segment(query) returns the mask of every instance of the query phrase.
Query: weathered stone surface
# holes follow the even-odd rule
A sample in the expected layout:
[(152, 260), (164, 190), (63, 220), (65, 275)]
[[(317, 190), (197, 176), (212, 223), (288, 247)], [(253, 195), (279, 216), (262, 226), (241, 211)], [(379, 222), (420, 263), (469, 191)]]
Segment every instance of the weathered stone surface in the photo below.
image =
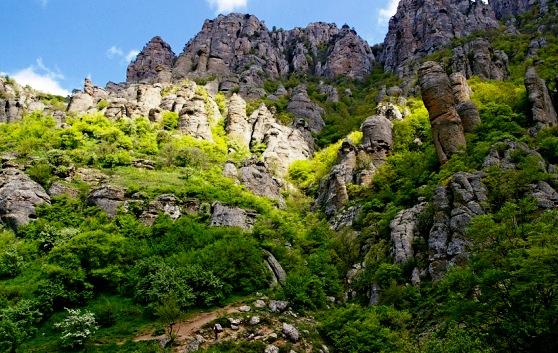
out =
[(481, 1), (459, 0), (400, 0), (397, 11), (394, 17), (390, 20), (388, 33), (384, 42), (384, 49), (380, 59), (387, 71), (396, 73), (400, 76), (410, 76), (414, 72), (413, 67), (417, 60), (433, 52), (450, 44), (453, 39), (464, 37), (477, 31), (498, 28), (499, 24), (490, 6)]
[(180, 205), (180, 201), (174, 195), (170, 194), (164, 194), (158, 196), (151, 202), (149, 204), (146, 210), (139, 217), (142, 222), (147, 225), (152, 225), (160, 214), (164, 214), (168, 216), (173, 220), (179, 219), (182, 215), (182, 211)]
[(421, 203), (409, 209), (401, 210), (390, 223), (392, 246), (393, 244), (392, 253), (396, 263), (403, 263), (413, 258), (414, 254), (413, 249), (413, 243), (415, 236), (417, 236), (417, 229), (419, 220), (418, 217), (424, 211), (427, 206), (427, 203)]
[(246, 146), (250, 146), (252, 138), (252, 127), (248, 120), (246, 112), (246, 103), (243, 98), (235, 93), (231, 97), (229, 101), (227, 120), (225, 126), (226, 131), (232, 139), (237, 140)]
[(320, 82), (320, 84), (318, 88), (320, 93), (321, 94), (325, 95), (328, 102), (329, 101), (335, 103), (339, 102), (339, 95), (337, 90), (334, 86), (330, 85), (323, 84), (323, 82)]
[(487, 200), (487, 190), (482, 181), (482, 173), (471, 174), (460, 172), (454, 175), (448, 185), (438, 187), (435, 191), (432, 204), (434, 211), (434, 223), (428, 238), (429, 256), (429, 274), (435, 280), (440, 279), (450, 266), (463, 263), (467, 257), (465, 231), (467, 226), (472, 218), (485, 213), (483, 205)]
[(268, 266), (272, 273), (274, 278), (273, 282), (276, 283), (282, 283), (286, 281), (287, 277), (287, 275), (285, 271), (281, 265), (274, 256), (273, 254), (268, 251), (264, 250), (264, 253), (267, 266)]
[(519, 15), (525, 13), (535, 5), (539, 5), (542, 12), (546, 12), (548, 9), (547, 0), (490, 0), (490, 5), (493, 9), (497, 18), (499, 19), (503, 19)]
[(370, 117), (362, 124), (361, 129), (363, 133), (362, 148), (371, 155), (374, 163), (378, 166), (383, 163), (389, 154), (393, 143), (393, 138), (392, 133), (393, 125), (389, 119), (381, 115), (377, 115)]
[(48, 194), (52, 197), (61, 196), (65, 195), (73, 198), (77, 198), (79, 195), (79, 191), (73, 187), (72, 187), (61, 182), (57, 181), (52, 184), (48, 190)]
[(204, 98), (200, 96), (196, 95), (193, 99), (186, 102), (179, 114), (179, 127), (181, 131), (190, 135), (196, 138), (211, 141), (213, 141), (209, 119)]
[(268, 172), (268, 168), (264, 162), (252, 159), (246, 162), (238, 171), (238, 179), (242, 185), (257, 195), (266, 197), (280, 202), (280, 203), (284, 202), (281, 192), (282, 183)]
[(371, 73), (373, 66), (375, 62), (375, 58), (369, 45), (352, 30), (347, 26), (342, 28), (333, 46), (328, 53), (328, 57), (324, 66), (324, 76), (329, 78), (346, 77), (352, 79), (362, 80)]
[(432, 129), (433, 138), (438, 157), (439, 162), (443, 164), (448, 160), (450, 156), (466, 145), (465, 137), (461, 119), (455, 108), (455, 100), (449, 78), (441, 66), (434, 62), (427, 62), (419, 68), (419, 79), (423, 101), (429, 112)]
[(268, 305), (271, 312), (277, 313), (284, 312), (288, 307), (290, 302), (278, 300), (270, 300), (269, 305)]
[(107, 215), (111, 218), (115, 216), (117, 212), (119, 207), (124, 203), (125, 199), (125, 192), (120, 188), (110, 185), (106, 184), (92, 190), (90, 194), (87, 199), (88, 204), (97, 206), (107, 213)]
[(287, 111), (293, 114), (297, 118), (303, 119), (307, 123), (309, 128), (312, 133), (318, 133), (325, 127), (325, 123), (322, 117), (325, 115), (325, 111), (317, 104), (310, 99), (305, 86), (300, 86), (295, 89), (293, 96), (287, 107)]
[(535, 125), (534, 128), (535, 132), (543, 128), (558, 125), (558, 117), (547, 87), (545, 81), (538, 76), (535, 67), (531, 67), (526, 71), (525, 82), (525, 86), (527, 90), (529, 100), (531, 104), (531, 109), (532, 119)]
[(20, 170), (12, 168), (0, 170), (0, 221), (11, 227), (15, 228), (27, 224), (36, 217), (35, 207), (50, 202), (50, 198), (45, 191), (42, 186), (35, 182)]
[(249, 229), (254, 225), (257, 214), (253, 212), (249, 211), (236, 207), (232, 207), (220, 204), (221, 203), (215, 203), (212, 208), (211, 226), (220, 226), (237, 227), (245, 229)]
[(347, 184), (353, 183), (353, 174), (357, 165), (357, 152), (355, 146), (349, 141), (344, 141), (339, 151), (338, 162), (332, 169), (328, 176), (321, 182), (316, 203), (322, 207), (328, 217), (332, 216), (339, 210), (348, 203), (349, 199), (347, 188)]
[(132, 63), (128, 66), (127, 73), (127, 82), (132, 83), (170, 82), (171, 78), (171, 71), (176, 57), (171, 48), (162, 38), (156, 36), (150, 40)]
[(299, 341), (300, 337), (300, 333), (296, 327), (292, 325), (287, 323), (283, 323), (282, 327), (282, 331), (283, 333), (290, 341), (295, 342)]
[(95, 107), (95, 103), (92, 96), (86, 93), (82, 92), (77, 92), (72, 95), (72, 97), (68, 106), (68, 112), (73, 113), (82, 113), (87, 112), (94, 107)]
[(473, 131), (475, 127), (481, 123), (480, 114), (475, 104), (471, 101), (470, 97), (472, 92), (465, 77), (460, 73), (455, 73), (450, 76), (450, 79), (454, 96), (457, 104), (456, 106), (456, 110), (460, 117), (463, 125), (464, 132), (468, 133)]
[(483, 38), (479, 38), (453, 49), (453, 55), (450, 61), (450, 66), (453, 72), (460, 72), (468, 78), (474, 76), (478, 76), (484, 79), (497, 80), (506, 80), (509, 76), (508, 63), (509, 59), (505, 52), (493, 48), (489, 41)]

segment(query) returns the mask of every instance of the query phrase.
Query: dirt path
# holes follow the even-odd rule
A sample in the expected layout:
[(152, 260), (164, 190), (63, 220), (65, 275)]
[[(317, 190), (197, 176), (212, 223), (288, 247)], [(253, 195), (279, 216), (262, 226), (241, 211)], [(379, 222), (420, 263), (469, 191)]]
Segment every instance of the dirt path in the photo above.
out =
[[(232, 304), (226, 307), (217, 309), (207, 312), (197, 313), (188, 319), (175, 324), (174, 329), (177, 334), (177, 341), (180, 342), (190, 337), (194, 336), (197, 331), (210, 322), (224, 315), (238, 312), (238, 306), (241, 304)], [(158, 340), (164, 338), (165, 335), (155, 336), (151, 334), (144, 334), (137, 337), (133, 340), (137, 342), (144, 341)]]

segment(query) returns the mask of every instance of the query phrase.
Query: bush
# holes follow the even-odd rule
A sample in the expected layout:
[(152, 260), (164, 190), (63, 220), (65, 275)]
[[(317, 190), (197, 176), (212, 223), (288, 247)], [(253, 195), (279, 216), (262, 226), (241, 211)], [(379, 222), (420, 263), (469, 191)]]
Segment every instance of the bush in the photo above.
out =
[(54, 327), (62, 331), (60, 338), (63, 347), (65, 347), (73, 349), (83, 347), (86, 343), (96, 332), (98, 328), (96, 322), (95, 315), (91, 312), (78, 309), (66, 309), (68, 315), (63, 321), (55, 324)]
[(168, 111), (163, 113), (162, 118), (162, 125), (164, 129), (169, 130), (175, 130), (178, 126), (179, 118), (178, 113), (174, 112), (168, 112)]

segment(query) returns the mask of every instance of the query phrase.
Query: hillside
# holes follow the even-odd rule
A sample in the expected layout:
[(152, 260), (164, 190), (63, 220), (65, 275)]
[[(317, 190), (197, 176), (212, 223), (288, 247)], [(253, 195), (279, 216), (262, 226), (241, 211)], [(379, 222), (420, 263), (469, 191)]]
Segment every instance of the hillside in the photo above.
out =
[(162, 37), (153, 37), (128, 67), (126, 82), (97, 86), (89, 79), (68, 98), (49, 95), (21, 86), (7, 76), (0, 79), (0, 352), (354, 352), (554, 352), (558, 350), (558, 68), (558, 3), (553, 1), (493, 0), (488, 3), (465, 0), (401, 0), (384, 43), (371, 46), (348, 26), (316, 22), (304, 28), (269, 29), (255, 16), (235, 13), (208, 21), (178, 56)]

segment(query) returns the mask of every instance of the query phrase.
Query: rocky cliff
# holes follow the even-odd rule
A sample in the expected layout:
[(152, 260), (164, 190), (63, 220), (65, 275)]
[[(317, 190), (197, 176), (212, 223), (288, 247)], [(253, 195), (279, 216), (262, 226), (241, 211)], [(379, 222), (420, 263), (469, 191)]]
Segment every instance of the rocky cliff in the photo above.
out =
[(205, 21), (201, 31), (187, 43), (183, 51), (176, 59), (169, 46), (159, 37), (153, 38), (129, 67), (127, 79), (128, 83), (146, 82), (167, 82), (171, 79), (168, 72), (172, 71), (172, 79), (217, 77), (220, 81), (220, 89), (226, 91), (240, 89), (244, 96), (254, 94), (254, 89), (262, 87), (265, 79), (284, 78), (291, 73), (308, 74), (329, 78), (346, 77), (353, 79), (362, 79), (370, 73), (375, 62), (375, 58), (369, 45), (353, 30), (346, 26), (339, 28), (335, 25), (321, 22), (313, 23), (304, 28), (297, 28), (290, 30), (274, 29), (270, 31), (263, 22), (253, 15), (232, 14), (225, 16), (221, 15), (215, 19)]

